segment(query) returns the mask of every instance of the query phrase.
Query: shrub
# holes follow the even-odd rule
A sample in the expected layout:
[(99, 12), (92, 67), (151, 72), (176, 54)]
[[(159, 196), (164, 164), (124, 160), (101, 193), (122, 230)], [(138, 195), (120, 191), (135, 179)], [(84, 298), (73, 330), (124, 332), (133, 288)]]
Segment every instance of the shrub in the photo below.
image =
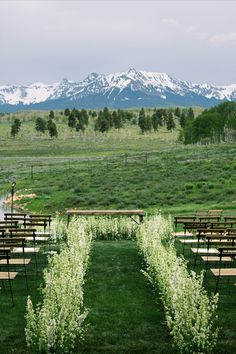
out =
[(194, 187), (195, 186), (191, 183), (186, 183), (185, 185), (185, 189), (189, 191), (193, 189)]

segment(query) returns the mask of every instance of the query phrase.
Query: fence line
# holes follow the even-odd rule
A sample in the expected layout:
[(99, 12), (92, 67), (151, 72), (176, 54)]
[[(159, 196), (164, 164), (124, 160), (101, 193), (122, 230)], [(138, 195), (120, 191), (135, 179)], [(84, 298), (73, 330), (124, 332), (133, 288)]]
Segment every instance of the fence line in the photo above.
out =
[(40, 173), (65, 171), (69, 174), (74, 169), (79, 167), (83, 170), (87, 169), (88, 173), (97, 168), (107, 171), (116, 167), (128, 166), (133, 163), (140, 164), (144, 166), (156, 161), (159, 165), (168, 167), (172, 166), (176, 163), (181, 163), (196, 162), (200, 163), (214, 158), (214, 161), (219, 160), (235, 160), (236, 154), (236, 148), (231, 147), (231, 153), (229, 157), (229, 145), (226, 152), (223, 148), (220, 154), (216, 155), (216, 150), (209, 147), (201, 146), (196, 149), (196, 146), (183, 146), (176, 148), (176, 147), (160, 151), (149, 151), (138, 153), (126, 153), (117, 155), (88, 157), (76, 157), (50, 158), (46, 157), (44, 162), (42, 157), (38, 163), (35, 159), (27, 159), (17, 161), (9, 165), (9, 162), (0, 163), (0, 172), (5, 175), (6, 174), (10, 176), (13, 174), (23, 175), (28, 176), (33, 181), (35, 177), (35, 174)]

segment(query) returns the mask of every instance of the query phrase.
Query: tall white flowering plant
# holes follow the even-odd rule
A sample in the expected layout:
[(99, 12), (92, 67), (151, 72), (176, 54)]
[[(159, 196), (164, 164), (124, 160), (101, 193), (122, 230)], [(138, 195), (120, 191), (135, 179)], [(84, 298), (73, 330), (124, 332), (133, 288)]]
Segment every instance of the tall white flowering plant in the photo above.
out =
[(57, 242), (63, 242), (67, 240), (68, 228), (67, 222), (62, 218), (58, 215), (52, 220), (50, 230), (50, 237), (51, 241)]
[[(81, 217), (77, 218), (78, 223), (84, 225), (86, 231), (92, 234), (93, 240), (132, 240), (136, 238), (136, 233), (139, 226), (128, 218), (103, 216), (96, 217), (94, 216), (87, 217)], [(51, 237), (54, 241), (58, 243), (62, 241), (67, 238), (67, 224), (59, 217), (52, 223), (51, 230)]]
[(160, 292), (165, 311), (166, 320), (172, 336), (174, 345), (179, 353), (184, 354), (207, 354), (212, 353), (216, 344), (218, 333), (218, 329), (216, 328), (218, 295), (213, 295), (209, 297), (203, 287), (203, 272), (199, 276), (194, 272), (188, 272), (186, 262), (183, 258), (177, 256), (173, 243), (170, 236), (172, 231), (170, 221), (165, 219), (160, 215), (151, 218), (141, 226), (137, 234), (137, 240), (138, 246), (145, 259), (147, 266), (147, 270), (145, 274), (152, 283), (157, 286)]
[(26, 316), (26, 326), (25, 331), (27, 344), (33, 353), (73, 353), (73, 349), (77, 338), (81, 335), (83, 322), (87, 315), (87, 311), (83, 305), (83, 290), (84, 278), (88, 263), (92, 237), (91, 233), (85, 230), (85, 225), (79, 224), (76, 220), (72, 220), (67, 229), (67, 241), (60, 253), (53, 256), (49, 259), (49, 265), (44, 274), (44, 280), (45, 284), (42, 293), (42, 303), (37, 304), (35, 309), (30, 298), (28, 298)]
[(122, 217), (118, 218), (112, 217), (91, 217), (83, 219), (86, 224), (88, 229), (92, 234), (94, 239), (101, 240), (131, 240), (135, 238), (138, 227), (138, 225), (129, 219)]

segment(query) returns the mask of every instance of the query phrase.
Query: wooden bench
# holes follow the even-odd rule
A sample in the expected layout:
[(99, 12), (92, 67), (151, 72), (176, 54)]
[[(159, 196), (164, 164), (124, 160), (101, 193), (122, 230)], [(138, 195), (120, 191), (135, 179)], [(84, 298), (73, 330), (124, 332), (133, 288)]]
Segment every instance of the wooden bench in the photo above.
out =
[(26, 218), (23, 222), (23, 227), (26, 228), (39, 227), (43, 227), (44, 233), (46, 230), (47, 225), (47, 221), (46, 219)]
[(139, 222), (142, 223), (145, 215), (145, 212), (142, 210), (83, 210), (73, 209), (69, 209), (68, 211), (67, 209), (68, 224), (71, 216), (128, 216), (137, 223), (137, 221), (132, 217), (134, 216), (138, 216), (139, 218)]
[(236, 239), (236, 235), (234, 234), (230, 234), (228, 235), (206, 235), (205, 237), (207, 244), (208, 249), (211, 243), (212, 244), (216, 244), (220, 246), (224, 243), (225, 244), (229, 246), (234, 246), (235, 244)]
[(219, 254), (219, 250), (218, 252), (217, 248), (191, 248), (191, 251), (195, 254), (217, 254), (215, 255)]
[(35, 219), (43, 221), (47, 221), (46, 222), (49, 226), (49, 230), (51, 225), (52, 219), (52, 215), (48, 214), (29, 214), (29, 218), (33, 220)]
[(224, 216), (224, 221), (227, 222), (233, 222), (235, 225), (236, 221), (236, 216)]
[(15, 225), (16, 228), (18, 225), (18, 221), (16, 220), (10, 221), (12, 220), (0, 220), (0, 227), (2, 227), (7, 228)]
[[(0, 239), (0, 243), (1, 247), (3, 244), (3, 240), (5, 240), (5, 244), (10, 246), (12, 254), (18, 254), (16, 255), (22, 254), (25, 259), (25, 254), (32, 254), (34, 255), (36, 271), (38, 268), (37, 253), (39, 253), (40, 249), (40, 247), (36, 247), (36, 238), (35, 229), (12, 229), (10, 230), (9, 231), (9, 237)], [(31, 247), (27, 245), (27, 241), (33, 241), (33, 247)], [(14, 241), (15, 241), (15, 245), (13, 246)]]
[(196, 234), (197, 238), (199, 234), (199, 236), (208, 235), (224, 235), (226, 233), (226, 229), (224, 228), (220, 228), (214, 227), (216, 228), (201, 228), (197, 229), (197, 236)]
[(10, 229), (8, 233), (10, 237), (23, 237), (27, 240), (25, 241), (32, 241), (36, 246), (37, 242), (44, 242), (48, 241), (50, 235), (43, 232), (37, 232), (36, 229), (25, 228), (21, 229), (23, 228), (19, 229)]
[(223, 227), (221, 228), (228, 229), (233, 228), (233, 227), (236, 222), (235, 220), (235, 222), (231, 221), (210, 221), (210, 228), (218, 228), (216, 227), (220, 228)]
[(174, 220), (175, 229), (177, 229), (178, 224), (184, 224), (186, 222), (193, 222), (197, 219), (196, 218), (195, 216), (176, 216), (175, 215)]
[[(22, 266), (27, 265), (29, 264), (31, 260), (30, 258), (27, 259), (23, 258), (11, 258), (9, 261), (9, 265), (18, 266)], [(8, 264), (6, 259), (1, 259), (0, 261), (0, 265), (6, 265)]]
[(219, 246), (218, 249), (220, 260), (219, 268), (211, 268), (210, 270), (212, 273), (216, 278), (216, 292), (218, 289), (220, 277), (236, 277), (236, 268), (223, 268), (221, 267), (222, 261), (223, 258), (227, 256), (227, 257), (231, 257), (233, 260), (236, 256), (236, 246)]
[(4, 219), (7, 221), (22, 220), (27, 217), (27, 213), (4, 213)]
[(231, 257), (227, 256), (223, 257), (220, 261), (220, 255), (216, 256), (201, 256), (201, 259), (205, 262), (213, 262), (217, 263), (221, 261), (222, 262), (231, 262), (234, 260)]
[(224, 210), (209, 210), (207, 211), (197, 211), (196, 214), (195, 213), (197, 219), (199, 219), (199, 221), (210, 221), (214, 220), (216, 221), (220, 221), (223, 211)]
[(212, 268), (210, 269), (214, 276), (218, 277), (225, 276), (232, 276), (236, 277), (236, 268)]
[(5, 213), (5, 223), (10, 223), (17, 222), (22, 224), (25, 228), (35, 226), (37, 227), (42, 226), (45, 233), (47, 225), (49, 226), (49, 230), (52, 220), (52, 216), (49, 214), (29, 214), (29, 215), (25, 213)]
[(208, 221), (191, 221), (193, 222), (185, 221), (187, 222), (183, 222), (184, 227), (184, 231), (186, 234), (187, 230), (189, 231), (201, 229), (206, 229), (208, 226)]
[[(210, 247), (215, 244), (215, 247), (224, 245), (225, 246), (233, 246), (236, 239), (236, 235), (225, 235), (222, 231), (222, 229), (206, 229), (202, 230), (200, 229), (196, 235), (198, 241), (197, 243), (197, 247), (191, 250), (194, 254), (195, 252), (195, 258), (194, 265), (196, 265), (197, 258), (198, 254), (204, 254), (204, 252), (207, 256), (213, 252), (214, 253), (218, 255), (219, 251), (215, 252), (216, 249), (211, 249)], [(199, 248), (201, 243), (205, 243), (206, 244), (206, 248), (202, 249)]]
[(10, 250), (9, 252), (14, 253), (14, 249), (18, 247), (22, 249), (23, 258), (13, 258), (1, 259), (0, 262), (0, 266), (7, 266), (8, 268), (13, 266), (15, 268), (16, 266), (20, 266), (24, 267), (24, 271), (27, 289), (28, 289), (28, 282), (27, 278), (26, 265), (30, 264), (31, 259), (29, 258), (25, 258), (26, 242), (25, 238), (13, 237), (11, 238), (0, 238), (0, 243), (1, 249)]
[(0, 271), (0, 280), (3, 281), (7, 281), (9, 282), (10, 294), (13, 307), (14, 306), (14, 302), (12, 284), (12, 280), (17, 276), (18, 272), (11, 272), (9, 268), (9, 261), (11, 256), (10, 255), (10, 249), (0, 250), (0, 260), (6, 260), (7, 271)]

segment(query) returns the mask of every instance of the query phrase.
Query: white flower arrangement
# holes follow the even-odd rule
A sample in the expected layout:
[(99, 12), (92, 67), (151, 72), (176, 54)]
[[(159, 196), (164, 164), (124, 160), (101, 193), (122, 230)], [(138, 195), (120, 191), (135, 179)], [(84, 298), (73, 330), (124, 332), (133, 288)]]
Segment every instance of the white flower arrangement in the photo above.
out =
[(86, 317), (88, 312), (83, 306), (83, 290), (84, 278), (88, 264), (92, 238), (91, 233), (85, 231), (84, 224), (79, 224), (76, 220), (72, 220), (67, 229), (67, 243), (63, 248), (59, 254), (55, 254), (49, 258), (49, 265), (44, 274), (45, 285), (42, 291), (43, 298), (42, 303), (36, 305), (35, 310), (29, 297), (27, 302), (26, 323), (26, 341), (29, 348), (35, 353), (72, 353), (75, 343), (76, 338), (81, 335), (83, 322)]
[(87, 218), (83, 218), (83, 222), (87, 224), (88, 230), (93, 234), (93, 239), (100, 240), (125, 240), (123, 239), (131, 240), (135, 238), (138, 227), (138, 225), (126, 218), (122, 217), (118, 218), (116, 217), (91, 217)]
[(188, 272), (186, 262), (182, 257), (177, 257), (175, 249), (170, 236), (172, 229), (170, 221), (165, 219), (160, 215), (151, 218), (141, 226), (137, 236), (138, 247), (145, 259), (147, 266), (147, 270), (145, 274), (152, 283), (157, 286), (160, 292), (165, 311), (166, 320), (172, 336), (174, 344), (179, 353), (184, 354), (207, 354), (212, 353), (216, 344), (218, 333), (216, 326), (217, 315), (216, 312), (218, 300), (218, 294), (209, 297), (203, 287), (203, 271), (199, 276), (194, 272)]

